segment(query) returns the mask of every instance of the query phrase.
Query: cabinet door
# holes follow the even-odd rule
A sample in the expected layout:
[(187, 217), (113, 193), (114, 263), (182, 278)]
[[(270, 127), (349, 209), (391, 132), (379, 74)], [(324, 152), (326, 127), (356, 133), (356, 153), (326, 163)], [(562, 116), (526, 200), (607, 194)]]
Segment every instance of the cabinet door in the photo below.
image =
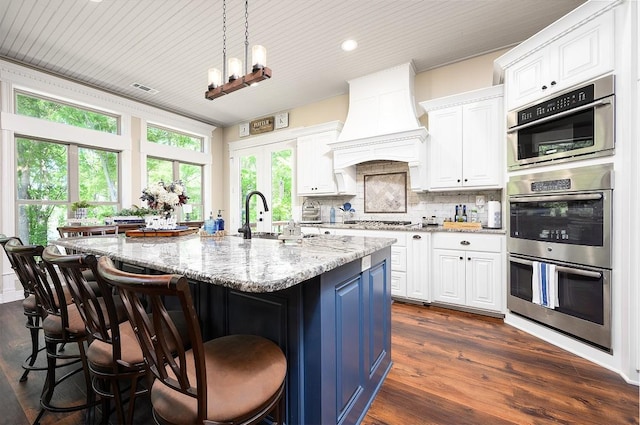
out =
[(462, 183), (462, 107), (458, 106), (449, 108), (431, 111), (429, 113), (429, 137), (428, 141), (429, 145), (429, 184), (430, 188), (438, 188), (459, 187)]
[(430, 235), (427, 233), (422, 234), (415, 234), (408, 236), (407, 241), (407, 297), (427, 302), (430, 302), (429, 289), (429, 265), (430, 261), (429, 240)]
[(463, 105), (463, 133), (462, 140), (463, 186), (471, 187), (480, 186), (501, 186), (501, 180), (503, 167), (502, 158), (504, 134), (502, 124), (502, 98), (495, 98)]
[(542, 96), (542, 87), (548, 75), (549, 57), (549, 53), (545, 48), (520, 61), (507, 69), (506, 74), (506, 86), (507, 108), (512, 109), (530, 102)]
[(330, 133), (313, 135), (299, 137), (297, 141), (297, 176), (298, 196), (328, 195), (337, 193), (333, 170), (333, 154), (327, 142), (333, 139)]
[(497, 253), (489, 253), (469, 251), (465, 253), (466, 273), (466, 306), (496, 311), (501, 311), (502, 305), (502, 286), (501, 255)]
[(569, 33), (552, 44), (549, 81), (558, 81), (556, 90), (564, 89), (611, 71), (614, 67), (614, 13), (610, 11), (602, 16)]
[(434, 249), (432, 265), (433, 269), (432, 281), (433, 283), (433, 301), (437, 301), (461, 305), (465, 304), (465, 266), (464, 257), (465, 253), (461, 251)]

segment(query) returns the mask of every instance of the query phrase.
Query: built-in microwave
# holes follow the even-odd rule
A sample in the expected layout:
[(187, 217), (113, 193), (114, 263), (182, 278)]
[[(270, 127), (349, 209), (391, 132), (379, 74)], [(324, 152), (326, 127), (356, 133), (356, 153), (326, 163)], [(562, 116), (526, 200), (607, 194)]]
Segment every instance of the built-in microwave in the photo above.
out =
[(615, 83), (613, 75), (609, 75), (560, 92), (531, 104), (512, 111), (507, 114), (508, 166), (511, 170), (547, 164), (553, 162), (563, 162), (593, 157), (607, 156), (614, 154), (615, 94)]

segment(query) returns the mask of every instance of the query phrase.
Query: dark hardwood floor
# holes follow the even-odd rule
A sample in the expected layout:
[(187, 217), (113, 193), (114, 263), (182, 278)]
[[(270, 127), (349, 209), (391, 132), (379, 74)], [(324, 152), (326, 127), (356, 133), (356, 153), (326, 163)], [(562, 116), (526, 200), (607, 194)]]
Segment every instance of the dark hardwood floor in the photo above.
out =
[[(627, 384), (616, 374), (504, 324), (500, 320), (444, 309), (395, 302), (392, 309), (392, 348), (393, 368), (364, 420), (364, 425), (471, 424), (488, 425), (515, 424), (639, 424), (639, 387)], [(30, 348), (20, 302), (0, 304), (0, 424), (29, 425), (37, 415), (44, 372), (31, 372), (26, 383), (17, 382), (22, 372), (20, 365)], [(41, 424), (75, 425), (84, 423), (83, 412), (69, 414), (44, 414)], [(83, 396), (79, 380), (71, 380), (63, 391), (66, 401), (78, 400)], [(148, 400), (143, 398), (137, 409), (136, 424), (151, 423)]]

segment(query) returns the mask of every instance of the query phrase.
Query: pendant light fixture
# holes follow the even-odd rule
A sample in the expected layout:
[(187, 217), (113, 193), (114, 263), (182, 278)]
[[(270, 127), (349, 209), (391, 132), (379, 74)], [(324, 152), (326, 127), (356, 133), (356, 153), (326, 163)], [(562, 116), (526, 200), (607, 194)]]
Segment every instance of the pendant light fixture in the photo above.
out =
[(223, 0), (223, 70), (221, 71), (217, 68), (211, 68), (208, 72), (208, 89), (204, 94), (206, 99), (212, 100), (240, 89), (257, 83), (271, 77), (272, 73), (271, 69), (266, 66), (266, 49), (260, 45), (254, 45), (252, 48), (252, 69), (250, 74), (247, 69), (249, 44), (248, 39), (249, 35), (248, 24), (248, 0), (245, 0), (245, 29), (244, 58), (245, 69), (243, 74), (242, 60), (234, 57), (230, 58), (227, 63), (226, 52), (226, 0)]

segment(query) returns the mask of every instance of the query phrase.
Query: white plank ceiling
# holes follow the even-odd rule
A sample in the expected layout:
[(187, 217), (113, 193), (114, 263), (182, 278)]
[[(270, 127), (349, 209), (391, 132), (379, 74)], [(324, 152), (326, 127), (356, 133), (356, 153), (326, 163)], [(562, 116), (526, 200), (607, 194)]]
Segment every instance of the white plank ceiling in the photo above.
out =
[[(273, 71), (273, 79), (212, 101), (204, 99), (208, 67), (222, 67), (222, 0), (104, 0), (100, 2), (85, 0), (0, 0), (0, 58), (8, 59), (219, 126), (226, 126), (297, 107), (348, 92), (348, 80), (410, 61), (419, 72), (515, 44), (531, 36), (581, 4), (584, 0), (326, 0), (250, 0), (249, 5), (249, 44), (263, 44), (268, 50), (267, 64)], [(244, 57), (244, 1), (227, 0), (227, 56)], [(340, 42), (352, 37), (359, 42), (359, 49), (348, 53), (340, 50)], [(157, 90), (155, 95), (130, 86), (135, 82)]]

